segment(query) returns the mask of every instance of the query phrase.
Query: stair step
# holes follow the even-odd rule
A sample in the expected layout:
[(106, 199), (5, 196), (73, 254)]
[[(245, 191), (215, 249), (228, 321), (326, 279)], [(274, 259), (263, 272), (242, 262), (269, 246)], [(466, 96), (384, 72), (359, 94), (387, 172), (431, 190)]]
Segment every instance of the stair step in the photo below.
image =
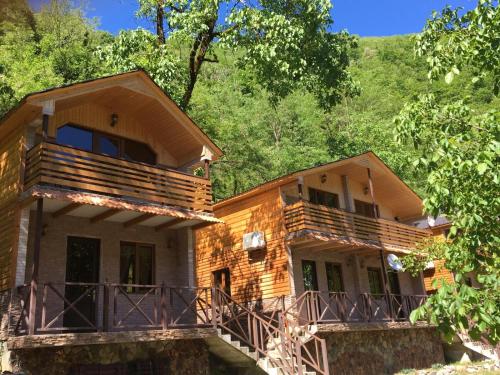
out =
[(239, 341), (231, 341), (231, 345), (239, 349), (240, 349), (241, 345)]

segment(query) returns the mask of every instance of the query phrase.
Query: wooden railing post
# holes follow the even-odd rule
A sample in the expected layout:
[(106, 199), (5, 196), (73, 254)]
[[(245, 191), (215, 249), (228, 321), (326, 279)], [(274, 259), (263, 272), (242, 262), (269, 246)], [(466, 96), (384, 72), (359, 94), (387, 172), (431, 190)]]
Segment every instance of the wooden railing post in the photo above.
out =
[[(300, 341), (296, 341), (295, 344), (295, 354), (296, 358), (297, 374), (299, 375), (303, 375), (302, 356), (301, 346), (301, 342)], [(293, 367), (293, 359), (292, 361), (292, 369)]]
[(109, 285), (106, 281), (103, 285), (103, 314), (102, 319), (103, 331), (105, 332), (109, 331)]
[(163, 330), (166, 330), (168, 326), (167, 320), (168, 319), (167, 314), (167, 313), (166, 290), (164, 281), (161, 285), (160, 298), (160, 315), (161, 325)]
[(217, 288), (213, 287), (211, 289), (211, 300), (212, 318), (212, 326), (213, 324), (214, 328), (217, 328), (218, 322), (217, 316), (218, 306), (217, 307), (218, 302), (216, 293), (216, 289)]

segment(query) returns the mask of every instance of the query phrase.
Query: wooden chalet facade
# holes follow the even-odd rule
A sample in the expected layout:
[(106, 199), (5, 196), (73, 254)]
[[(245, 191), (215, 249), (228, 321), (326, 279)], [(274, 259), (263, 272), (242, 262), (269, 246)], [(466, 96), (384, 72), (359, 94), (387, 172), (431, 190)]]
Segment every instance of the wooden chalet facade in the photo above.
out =
[[(196, 227), (219, 222), (213, 215), (209, 163), (222, 155), (221, 151), (200, 129), (143, 71), (135, 71), (27, 95), (0, 123), (0, 185), (2, 189), (0, 200), (0, 282), (2, 317), (1, 341), (5, 340), (9, 349), (18, 350), (52, 346), (55, 339), (59, 346), (114, 341), (113, 332), (159, 330), (205, 326), (207, 322), (198, 322), (192, 314), (207, 291), (195, 288), (193, 231)], [(66, 334), (78, 332), (77, 338)], [(121, 340), (135, 341), (133, 336)]]
[[(327, 375), (346, 366), (330, 356), (325, 338), (315, 334), (321, 323), (394, 323), (407, 320), (409, 312), (425, 300), (423, 279), (403, 273), (387, 273), (386, 254), (405, 255), (432, 232), (411, 225), (421, 214), (421, 200), (371, 152), (286, 176), (213, 205), (209, 164), (223, 153), (171, 99), (141, 70), (30, 94), (0, 121), (0, 370), (19, 370), (32, 375), (148, 374), (183, 373), (208, 375), (213, 364), (229, 373), (249, 373)], [(266, 246), (252, 251), (243, 250), (242, 237), (250, 232), (263, 232)], [(424, 351), (419, 362), (401, 363), (393, 368), (428, 366), (441, 358), (430, 360)], [(425, 348), (439, 354), (439, 342), (428, 330)], [(413, 335), (406, 348), (413, 348), (421, 339)], [(387, 366), (381, 361), (374, 374)]]
[[(410, 311), (424, 301), (426, 294), (422, 275), (415, 277), (406, 272), (392, 272), (387, 263), (387, 255), (392, 254), (402, 257), (415, 250), (418, 243), (433, 234), (430, 230), (411, 225), (422, 218), (422, 200), (390, 170), (374, 153), (368, 153), (287, 175), (215, 204), (213, 213), (225, 223), (196, 230), (196, 269), (198, 286), (206, 286), (222, 282), (219, 275), (223, 274), (222, 285), (238, 301), (272, 305), (276, 299), (285, 298), (284, 304), (296, 309), (311, 322), (333, 323), (395, 321), (408, 319)], [(247, 251), (243, 248), (243, 234), (254, 232), (263, 232), (266, 244), (262, 249)]]

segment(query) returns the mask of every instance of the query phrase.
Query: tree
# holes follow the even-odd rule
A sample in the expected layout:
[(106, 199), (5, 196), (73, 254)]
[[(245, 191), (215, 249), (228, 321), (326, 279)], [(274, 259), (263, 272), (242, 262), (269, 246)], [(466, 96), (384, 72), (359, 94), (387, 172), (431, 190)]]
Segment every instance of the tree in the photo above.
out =
[(96, 46), (110, 39), (107, 34), (95, 30), (95, 22), (84, 17), (83, 10), (79, 8), (73, 8), (68, 0), (53, 0), (48, 4), (43, 6), (40, 12), (33, 14), (24, 0), (11, 2), (1, 11), (2, 21), (0, 25), (0, 114), (6, 112), (15, 102), (28, 93), (67, 83), (93, 78), (101, 73), (95, 53)]
[[(432, 246), (429, 256), (445, 259), (445, 266), (454, 273), (454, 282), (449, 284), (442, 281), (436, 294), (429, 297), (425, 305), (412, 313), (412, 319), (426, 317), (440, 328), (450, 340), (458, 330), (468, 330), (473, 338), (486, 337), (493, 343), (500, 341), (500, 227), (497, 222), (500, 215), (500, 197), (499, 193), (500, 173), (500, 112), (495, 110), (484, 113), (475, 113), (462, 100), (452, 104), (440, 104), (435, 95), (423, 95), (415, 102), (407, 104), (395, 120), (397, 140), (403, 144), (410, 142), (420, 154), (413, 164), (414, 168), (427, 174), (424, 204), (425, 213), (435, 216), (445, 215), (452, 223), (448, 241)], [(416, 53), (428, 57), (430, 78), (434, 79), (444, 73), (448, 83), (467, 64), (476, 72), (474, 82), (478, 77), (493, 76), (493, 91), (498, 91), (499, 75), (498, 67), (500, 16), (499, 10), (492, 1), (480, 0), (476, 8), (460, 17), (457, 10), (445, 8), (440, 17), (436, 15), (427, 24), (423, 33), (417, 37)], [(428, 258), (417, 262), (414, 257), (407, 257), (404, 264), (414, 272), (422, 269), (422, 265)], [(481, 287), (475, 289), (467, 284), (465, 275), (473, 270)], [(496, 59), (497, 63), (492, 65), (488, 59)]]
[(440, 14), (434, 13), (432, 18), (427, 23), (422, 33), (416, 36), (416, 53), (420, 56), (426, 56), (429, 68), (428, 75), (430, 79), (436, 79), (444, 74), (446, 82), (451, 82), (456, 74), (457, 76), (464, 67), (470, 67), (475, 74), (474, 81), (484, 78), (487, 74), (491, 74), (493, 78), (493, 90), (496, 96), (500, 89), (500, 12), (498, 0), (479, 0), (476, 8), (463, 14), (461, 8), (446, 7)]
[[(358, 91), (348, 71), (350, 47), (355, 46), (356, 40), (346, 32), (333, 33), (328, 30), (333, 21), (330, 16), (331, 3), (327, 0), (293, 0), (284, 2), (263, 0), (259, 2), (246, 2), (238, 0), (185, 0), (181, 1), (165, 0), (140, 0), (138, 14), (155, 21), (157, 32), (156, 36), (142, 29), (120, 33), (113, 46), (103, 49), (100, 56), (114, 72), (140, 66), (152, 71), (155, 79), (160, 77), (158, 72), (163, 71), (167, 73), (160, 85), (175, 97), (180, 97), (179, 103), (183, 109), (187, 109), (204, 63), (218, 63), (218, 52), (223, 49), (233, 51), (237, 56), (237, 63), (241, 68), (253, 70), (259, 83), (268, 91), (269, 97), (275, 105), (300, 86), (315, 94), (323, 108), (329, 108), (337, 103), (346, 95), (355, 95)], [(183, 63), (182, 77), (175, 77), (170, 68)], [(149, 62), (146, 56), (153, 57), (157, 53), (159, 57)], [(168, 27), (168, 35), (164, 34), (164, 20)], [(187, 45), (189, 50), (183, 55), (183, 50)], [(183, 83), (180, 92), (178, 82)], [(177, 49), (180, 56), (174, 55)]]

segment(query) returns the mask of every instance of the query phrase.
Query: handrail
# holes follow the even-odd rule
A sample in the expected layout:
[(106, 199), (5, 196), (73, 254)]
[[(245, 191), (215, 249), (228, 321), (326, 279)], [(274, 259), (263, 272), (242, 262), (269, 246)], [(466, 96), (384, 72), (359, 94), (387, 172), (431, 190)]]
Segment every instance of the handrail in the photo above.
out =
[(139, 199), (201, 212), (212, 212), (212, 197), (210, 180), (178, 171), (115, 158), (48, 142), (42, 142), (31, 149), (27, 154), (25, 171), (24, 188), (28, 189), (37, 184), (61, 186), (65, 188), (76, 189), (101, 194)]
[(297, 232), (303, 230), (308, 230), (322, 232), (366, 242), (409, 249), (415, 248), (417, 243), (432, 234), (429, 230), (423, 229), (384, 219), (366, 217), (352, 212), (315, 204), (305, 201), (300, 201), (284, 207), (285, 226), (289, 232)]
[[(280, 368), (286, 374), (303, 374), (304, 367), (308, 367), (320, 374), (329, 375), (328, 363), (326, 355), (326, 344), (324, 340), (309, 332), (304, 339), (287, 331), (291, 324), (283, 313), (279, 314), (278, 326), (274, 325), (275, 321), (268, 321), (249, 309), (233, 300), (230, 296), (220, 289), (215, 289), (217, 312), (216, 323), (218, 327), (249, 346), (261, 356), (267, 358), (271, 363)], [(269, 355), (271, 350), (275, 350), (281, 355), (277, 357)], [(306, 344), (310, 342), (314, 343), (314, 350), (309, 349)], [(246, 320), (247, 326), (242, 325), (241, 320)]]

